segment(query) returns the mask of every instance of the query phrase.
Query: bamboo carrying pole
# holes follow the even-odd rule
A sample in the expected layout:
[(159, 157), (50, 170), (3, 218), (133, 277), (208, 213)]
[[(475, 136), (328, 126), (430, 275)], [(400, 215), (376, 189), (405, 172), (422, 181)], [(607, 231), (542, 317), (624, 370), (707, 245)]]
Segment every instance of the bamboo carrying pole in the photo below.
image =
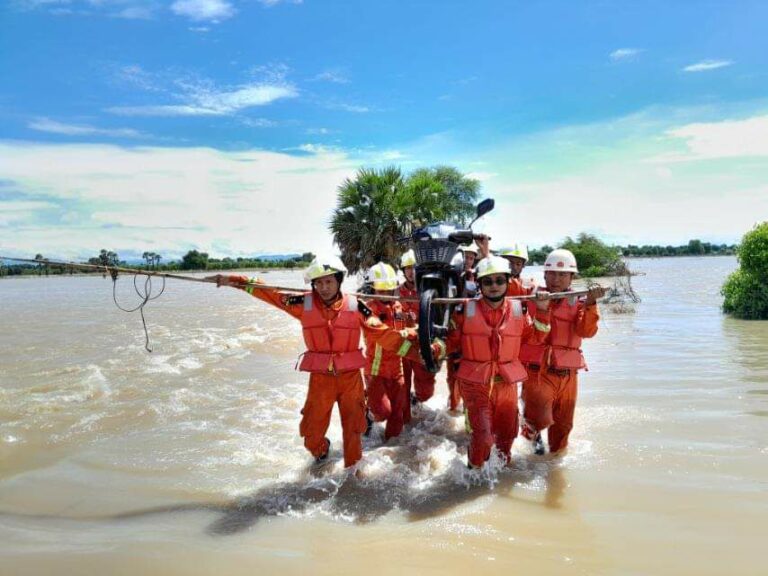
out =
[[(142, 275), (202, 283), (218, 283), (216, 279), (200, 278), (184, 275), (105, 265), (84, 264), (72, 262), (62, 262), (46, 259), (29, 259), (10, 257), (0, 255), (0, 260), (5, 260), (38, 264), (68, 268), (80, 269), (106, 273), (121, 273)], [(301, 294), (307, 293), (307, 289), (280, 286), (255, 282), (249, 282), (245, 285), (258, 289), (270, 289), (288, 293)], [(405, 298), (396, 296), (356, 293), (349, 294), (364, 299), (388, 301), (419, 302), (417, 298)], [(551, 300), (576, 297), (588, 294), (589, 290), (576, 290), (564, 292), (547, 294), (543, 299)], [(433, 298), (432, 304), (442, 304), (459, 303), (465, 300), (465, 298)], [(506, 297), (511, 300), (534, 300), (542, 297), (533, 294), (529, 295)]]

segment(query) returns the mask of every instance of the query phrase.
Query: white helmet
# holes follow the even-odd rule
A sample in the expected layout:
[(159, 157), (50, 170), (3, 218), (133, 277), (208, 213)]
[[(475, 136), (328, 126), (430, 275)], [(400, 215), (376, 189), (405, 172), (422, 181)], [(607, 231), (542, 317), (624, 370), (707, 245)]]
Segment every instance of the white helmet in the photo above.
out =
[(414, 266), (416, 263), (416, 259), (415, 254), (413, 249), (410, 249), (401, 256), (400, 267), (403, 268), (410, 266)]
[(528, 253), (527, 245), (523, 243), (515, 243), (507, 247), (503, 248), (498, 251), (498, 255), (504, 257), (515, 257), (520, 258), (527, 262), (529, 258)]
[(578, 271), (576, 259), (574, 255), (571, 251), (564, 249), (556, 249), (549, 253), (544, 264), (544, 271), (572, 272), (577, 273)]
[(509, 262), (505, 259), (501, 257), (492, 255), (481, 260), (478, 264), (476, 270), (476, 277), (478, 280), (483, 277), (495, 274), (500, 274), (511, 275), (511, 270)]
[(368, 280), (372, 282), (374, 290), (392, 290), (396, 289), (398, 285), (398, 281), (396, 273), (393, 267), (383, 262), (379, 262), (371, 267), (368, 273)]
[(342, 275), (347, 273), (345, 266), (339, 257), (335, 256), (317, 256), (304, 271), (304, 281), (308, 284), (317, 279), (326, 276), (341, 273)]
[(476, 255), (480, 254), (479, 253), (479, 249), (477, 245), (473, 242), (473, 243), (467, 246), (461, 246), (459, 249), (465, 253), (468, 252), (472, 252)]

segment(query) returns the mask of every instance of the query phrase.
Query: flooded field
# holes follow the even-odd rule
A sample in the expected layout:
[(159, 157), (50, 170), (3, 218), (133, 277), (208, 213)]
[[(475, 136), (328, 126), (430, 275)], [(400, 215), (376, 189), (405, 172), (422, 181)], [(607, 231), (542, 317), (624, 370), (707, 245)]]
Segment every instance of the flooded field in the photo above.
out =
[[(768, 322), (737, 321), (721, 315), (719, 288), (737, 261), (725, 257), (633, 260), (633, 285), (643, 300), (634, 314), (615, 314), (605, 309), (599, 335), (584, 346), (590, 370), (582, 375), (571, 451), (561, 459), (533, 456), (524, 442), (515, 443), (513, 466), (504, 469), (496, 459), (479, 475), (465, 469), (467, 440), (462, 418), (447, 414), (444, 373), (439, 376), (436, 397), (416, 411), (414, 423), (399, 439), (383, 444), (381, 429), (367, 439), (359, 477), (345, 473), (340, 455), (341, 431), (336, 415), (331, 426), (332, 462), (315, 471), (297, 433), (307, 376), (293, 369), (302, 349), (300, 323), (241, 292), (200, 284), (169, 282), (166, 293), (146, 308), (154, 353), (146, 353), (140, 318), (115, 309), (110, 280), (92, 277), (23, 278), (0, 281), (3, 327), (0, 336), (0, 574), (312, 574), (495, 573), (519, 569), (528, 574), (765, 574), (763, 536), (768, 518)], [(263, 278), (273, 284), (302, 286), (299, 272), (271, 272)], [(128, 304), (136, 299), (128, 278), (120, 279), (118, 296)]]

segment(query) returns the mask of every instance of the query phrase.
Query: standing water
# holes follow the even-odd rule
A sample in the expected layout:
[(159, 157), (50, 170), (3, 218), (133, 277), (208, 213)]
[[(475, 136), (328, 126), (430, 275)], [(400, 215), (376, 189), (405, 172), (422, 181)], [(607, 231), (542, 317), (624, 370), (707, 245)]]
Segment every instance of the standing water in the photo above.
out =
[[(768, 507), (768, 323), (731, 320), (720, 313), (719, 287), (736, 265), (734, 258), (674, 258), (632, 261), (634, 287), (643, 299), (635, 314), (614, 314), (604, 309), (598, 336), (584, 345), (590, 371), (581, 375), (575, 427), (566, 457), (535, 457), (523, 440), (515, 442), (513, 466), (504, 469), (495, 457), (481, 474), (467, 471), (464, 419), (447, 414), (444, 375), (439, 376), (436, 397), (415, 411), (414, 423), (399, 438), (383, 444), (380, 428), (367, 440), (357, 476), (344, 471), (340, 453), (341, 431), (336, 413), (331, 427), (332, 460), (320, 470), (314, 469), (297, 433), (307, 377), (293, 368), (302, 347), (299, 322), (237, 290), (169, 281), (165, 294), (146, 308), (154, 352), (147, 354), (139, 317), (118, 311), (112, 302), (111, 281), (95, 277), (22, 278), (0, 281), (0, 574), (308, 574), (497, 573), (521, 569), (527, 574), (766, 574), (763, 550)], [(273, 284), (302, 286), (298, 272), (272, 272), (263, 278)], [(118, 281), (118, 298), (129, 303), (133, 288), (128, 277)]]

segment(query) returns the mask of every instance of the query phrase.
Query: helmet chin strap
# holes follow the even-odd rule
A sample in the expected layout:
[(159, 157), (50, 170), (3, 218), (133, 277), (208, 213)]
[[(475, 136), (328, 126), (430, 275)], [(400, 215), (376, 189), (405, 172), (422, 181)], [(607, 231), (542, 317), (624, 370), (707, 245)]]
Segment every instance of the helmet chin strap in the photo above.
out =
[(500, 296), (492, 297), (485, 294), (482, 294), (484, 298), (491, 302), (499, 302), (505, 299), (506, 294), (501, 294)]

